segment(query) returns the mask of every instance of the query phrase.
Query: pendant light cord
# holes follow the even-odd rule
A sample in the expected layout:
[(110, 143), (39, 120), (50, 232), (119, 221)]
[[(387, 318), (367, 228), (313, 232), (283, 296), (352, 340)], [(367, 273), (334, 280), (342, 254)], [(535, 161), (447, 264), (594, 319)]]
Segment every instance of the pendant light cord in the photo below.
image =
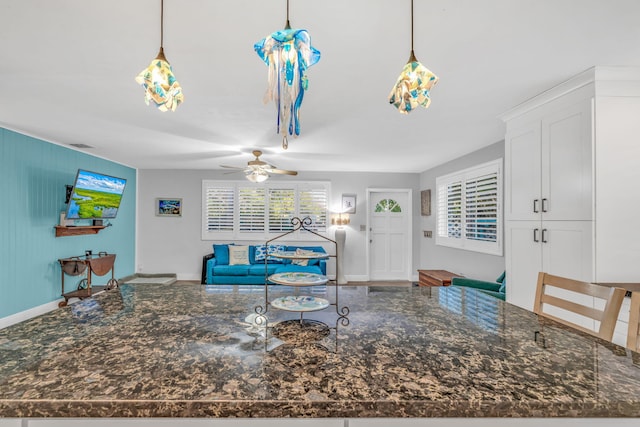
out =
[(163, 31), (164, 13), (164, 5), (163, 7), (164, 0), (161, 0), (161, 23), (160, 27), (161, 31), (161, 41), (160, 46), (162, 50), (163, 47)]
[(411, 50), (410, 54), (409, 63), (414, 62), (418, 62), (415, 56), (414, 51), (414, 2), (415, 1), (411, 0)]
[(287, 0), (286, 3), (286, 20), (285, 29), (289, 29), (291, 28), (289, 20), (289, 0)]
[(412, 54), (414, 50), (414, 2), (415, 1), (411, 0), (411, 50)]

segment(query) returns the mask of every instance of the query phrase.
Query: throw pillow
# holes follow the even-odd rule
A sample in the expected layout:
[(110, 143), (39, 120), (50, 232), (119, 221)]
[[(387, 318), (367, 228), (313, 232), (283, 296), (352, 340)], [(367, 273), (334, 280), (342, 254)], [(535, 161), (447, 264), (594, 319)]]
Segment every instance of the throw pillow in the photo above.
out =
[(255, 249), (255, 261), (257, 262), (264, 261), (267, 253), (271, 254), (277, 252), (285, 251), (286, 247), (284, 245), (280, 245), (270, 244), (267, 249), (264, 245), (257, 245)]
[[(309, 259), (293, 259), (291, 264), (303, 266), (307, 266), (309, 262)], [(314, 251), (297, 248), (296, 251), (296, 255), (312, 255), (316, 253)]]
[(213, 252), (216, 259), (216, 263), (219, 265), (229, 265), (229, 244), (213, 244)]
[(250, 265), (249, 258), (249, 246), (229, 246), (229, 265)]

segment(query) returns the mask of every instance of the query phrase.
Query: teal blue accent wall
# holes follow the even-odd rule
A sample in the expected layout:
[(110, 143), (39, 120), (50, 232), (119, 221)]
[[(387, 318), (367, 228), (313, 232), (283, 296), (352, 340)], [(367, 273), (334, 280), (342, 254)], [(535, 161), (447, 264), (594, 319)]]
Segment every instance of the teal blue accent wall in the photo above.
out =
[[(61, 269), (57, 259), (84, 255), (85, 251), (116, 253), (115, 274), (116, 279), (135, 273), (136, 170), (132, 168), (8, 130), (0, 127), (0, 319), (59, 299), (61, 295)], [(127, 184), (116, 219), (108, 220), (113, 224), (94, 235), (55, 237), (54, 226), (59, 223), (60, 213), (65, 210), (65, 185), (72, 185), (79, 168), (127, 179)], [(65, 291), (74, 290), (77, 285), (77, 277), (66, 276)], [(94, 278), (94, 284), (105, 284), (110, 274)]]

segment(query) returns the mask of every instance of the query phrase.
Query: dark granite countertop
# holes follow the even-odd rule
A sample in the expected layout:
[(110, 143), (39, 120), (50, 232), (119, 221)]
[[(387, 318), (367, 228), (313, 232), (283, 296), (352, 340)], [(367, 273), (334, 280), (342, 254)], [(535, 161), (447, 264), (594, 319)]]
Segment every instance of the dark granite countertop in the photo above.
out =
[[(257, 286), (207, 286), (179, 283), (171, 285), (126, 285), (19, 324), (0, 330), (0, 415), (6, 417), (504, 417), (640, 417), (640, 355), (555, 325), (543, 325), (544, 344), (533, 336), (541, 327), (535, 315), (469, 288), (341, 287), (338, 307), (349, 306), (348, 321), (338, 315), (334, 306), (303, 316), (326, 324), (305, 323), (302, 333), (286, 334), (301, 327), (299, 322), (280, 322), (300, 318), (297, 313), (268, 309), (269, 322), (278, 326), (267, 329), (254, 323), (254, 308), (264, 303), (264, 292)], [(296, 289), (274, 286), (269, 294), (271, 298)], [(325, 287), (298, 289), (327, 297)], [(335, 289), (328, 287), (328, 298), (333, 301)]]

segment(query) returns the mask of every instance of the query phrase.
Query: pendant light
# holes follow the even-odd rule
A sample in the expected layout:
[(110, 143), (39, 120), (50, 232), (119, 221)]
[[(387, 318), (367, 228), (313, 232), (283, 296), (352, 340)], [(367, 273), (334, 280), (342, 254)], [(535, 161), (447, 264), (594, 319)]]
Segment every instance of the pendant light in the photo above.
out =
[(284, 149), (288, 148), (287, 134), (296, 136), (300, 134), (299, 110), (302, 103), (305, 91), (308, 87), (308, 80), (306, 74), (307, 68), (318, 62), (320, 58), (320, 52), (311, 46), (310, 38), (308, 32), (303, 29), (292, 29), (289, 20), (289, 0), (286, 1), (287, 13), (285, 28), (272, 33), (254, 45), (254, 49), (269, 68), (268, 75), (268, 87), (264, 97), (264, 103), (274, 100), (277, 110), (277, 122), (276, 131), (283, 134), (282, 145)]
[(174, 111), (183, 101), (183, 95), (182, 90), (173, 73), (171, 66), (164, 55), (163, 46), (163, 33), (164, 11), (163, 0), (161, 0), (160, 50), (156, 58), (151, 61), (150, 65), (139, 74), (136, 78), (136, 82), (143, 86), (145, 90), (145, 101), (147, 105), (154, 104), (159, 110), (164, 112), (169, 110)]
[(414, 53), (414, 11), (413, 0), (411, 0), (411, 51), (409, 60), (403, 69), (398, 79), (389, 96), (389, 103), (396, 107), (401, 114), (408, 114), (420, 105), (428, 109), (430, 102), (430, 90), (438, 81), (438, 77), (417, 60)]

